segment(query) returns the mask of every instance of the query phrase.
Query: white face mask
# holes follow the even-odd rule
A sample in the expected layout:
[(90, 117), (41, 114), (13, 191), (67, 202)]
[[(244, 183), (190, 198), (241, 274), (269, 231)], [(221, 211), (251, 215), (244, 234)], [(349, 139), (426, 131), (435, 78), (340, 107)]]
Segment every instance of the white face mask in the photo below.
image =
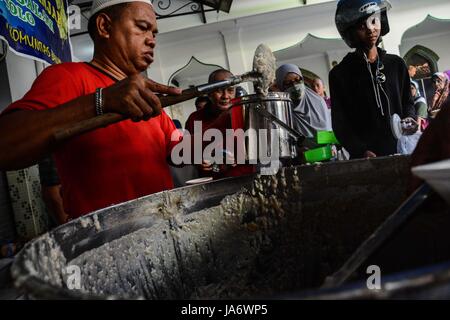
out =
[(301, 82), (291, 86), (286, 89), (286, 92), (290, 94), (291, 100), (293, 101), (294, 105), (296, 105), (302, 100), (305, 95), (305, 85), (303, 81)]

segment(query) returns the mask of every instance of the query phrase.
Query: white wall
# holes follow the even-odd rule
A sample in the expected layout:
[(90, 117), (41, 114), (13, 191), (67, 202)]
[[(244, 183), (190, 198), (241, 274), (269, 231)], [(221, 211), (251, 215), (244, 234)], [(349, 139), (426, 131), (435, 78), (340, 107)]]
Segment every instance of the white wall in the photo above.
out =
[[(214, 33), (203, 37), (193, 38), (188, 38), (173, 42), (158, 45), (155, 57), (155, 63), (148, 70), (148, 76), (153, 80), (168, 84), (170, 77), (176, 72), (185, 66), (193, 56), (203, 63), (218, 65), (228, 69), (229, 67), (223, 37), (220, 33)], [(188, 117), (195, 109), (193, 99), (184, 103), (166, 109), (167, 113), (174, 119), (178, 119), (182, 122), (183, 126)], [(181, 81), (180, 87), (187, 88)], [(207, 80), (207, 74), (204, 78)]]
[(334, 55), (332, 59), (325, 53), (317, 55), (305, 57), (299, 57), (295, 59), (281, 61), (277, 61), (278, 66), (282, 64), (289, 63), (296, 64), (301, 68), (312, 72), (319, 76), (323, 81), (326, 87), (326, 91), (329, 96), (328, 74), (331, 69), (331, 62), (335, 60), (339, 63), (348, 52), (339, 52)]
[(11, 96), (7, 71), (6, 64), (5, 60), (4, 60), (0, 62), (0, 112), (6, 108), (11, 102)]
[(402, 56), (407, 55), (408, 51), (417, 45), (423, 46), (435, 52), (440, 58), (438, 62), (438, 70), (441, 71), (450, 70), (450, 31), (443, 34), (430, 35), (425, 37), (404, 39), (400, 47), (400, 52)]
[(156, 70), (152, 66), (148, 71), (149, 76), (151, 77), (157, 73), (156, 76), (161, 78), (166, 83), (167, 83), (171, 75), (186, 65), (192, 56), (194, 56), (200, 61), (210, 64), (221, 65), (228, 69), (228, 64), (226, 57), (225, 45), (222, 36), (218, 33), (206, 35), (204, 37), (190, 38), (186, 38), (180, 39), (174, 42), (164, 43), (158, 44), (155, 60), (156, 64), (160, 64), (162, 66), (162, 70)]
[(407, 30), (421, 22), (429, 15), (430, 15), (436, 18), (445, 19), (450, 19), (450, 1), (446, 0), (428, 0), (424, 1), (418, 0), (391, 0), (392, 5), (393, 7), (389, 14), (391, 23), (391, 31), (385, 38), (385, 48), (390, 52), (396, 54), (400, 53), (399, 48), (403, 35)]
[(300, 57), (296, 59), (284, 61), (277, 63), (280, 65), (286, 63), (290, 63), (298, 65), (300, 68), (305, 69), (314, 73), (320, 77), (325, 81), (328, 77), (329, 70), (326, 56), (323, 53), (322, 55), (318, 55), (307, 57)]
[(15, 101), (23, 97), (26, 92), (30, 89), (32, 84), (36, 77), (36, 66), (35, 61), (30, 59), (19, 56), (10, 51), (9, 50), (6, 60), (11, 96), (12, 101)]

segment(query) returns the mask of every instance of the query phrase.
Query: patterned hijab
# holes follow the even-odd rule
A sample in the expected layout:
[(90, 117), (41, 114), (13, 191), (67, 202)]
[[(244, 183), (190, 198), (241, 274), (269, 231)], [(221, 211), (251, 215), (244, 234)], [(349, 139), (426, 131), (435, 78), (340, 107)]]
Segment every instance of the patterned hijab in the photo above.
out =
[(440, 79), (442, 83), (442, 87), (437, 89), (433, 97), (432, 104), (429, 111), (433, 113), (437, 113), (441, 108), (447, 99), (449, 95), (449, 90), (450, 80), (447, 74), (442, 72), (437, 72), (439, 73), (435, 73), (432, 77), (432, 80), (435, 81), (436, 79)]

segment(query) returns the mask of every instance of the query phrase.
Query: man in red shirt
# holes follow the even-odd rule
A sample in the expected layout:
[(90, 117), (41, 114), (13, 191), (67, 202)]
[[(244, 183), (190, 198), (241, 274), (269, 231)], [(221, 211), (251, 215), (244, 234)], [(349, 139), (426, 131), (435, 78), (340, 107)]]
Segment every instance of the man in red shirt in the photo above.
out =
[[(201, 122), (202, 128), (202, 136), (209, 129), (217, 129), (221, 132), (223, 137), (224, 149), (226, 148), (226, 134), (227, 129), (243, 129), (242, 107), (236, 107), (230, 110), (232, 104), (236, 94), (234, 86), (229, 88), (217, 90), (209, 94), (209, 102), (201, 109), (191, 114), (186, 122), (185, 129), (192, 135), (198, 134), (194, 129), (195, 122)], [(255, 169), (254, 166), (241, 164), (235, 165), (221, 166), (220, 172), (214, 172), (211, 163), (205, 162), (199, 166), (199, 176), (211, 176), (216, 179), (230, 177), (234, 177), (254, 173)], [(212, 83), (230, 78), (234, 75), (229, 71), (224, 69), (220, 69), (213, 72), (209, 75), (208, 83)], [(238, 146), (235, 146), (234, 150), (229, 150), (226, 156), (224, 153), (224, 158), (228, 157), (234, 161), (236, 157), (234, 155)], [(210, 142), (204, 141), (203, 149)]]
[[(177, 131), (172, 121), (163, 110), (155, 92), (165, 94), (180, 94), (181, 90), (161, 85), (143, 77), (140, 73), (147, 69), (152, 62), (157, 30), (156, 19), (150, 0), (122, 0), (100, 1), (94, 0), (88, 30), (94, 42), (94, 57), (90, 63), (65, 63), (49, 67), (37, 78), (29, 92), (20, 100), (10, 105), (0, 117), (0, 171), (23, 168), (35, 163), (46, 155), (53, 152), (62, 187), (64, 207), (71, 219), (101, 208), (171, 188), (173, 184), (167, 161), (172, 148), (177, 142), (170, 138)], [(59, 129), (108, 112), (123, 114), (131, 119), (73, 138), (58, 147), (52, 143), (53, 134)]]
[[(213, 125), (225, 128), (231, 128), (231, 118), (225, 115), (230, 107), (232, 101), (235, 97), (235, 87), (229, 87), (229, 88), (217, 90), (209, 94), (209, 100), (204, 107), (194, 112), (189, 116), (185, 126), (186, 130), (193, 134), (194, 132), (194, 121), (202, 121), (202, 129), (205, 130), (209, 128)], [(229, 71), (224, 69), (220, 69), (213, 72), (209, 75), (208, 83), (211, 83), (224, 80), (233, 76), (233, 74)], [(220, 115), (221, 122), (217, 122)]]

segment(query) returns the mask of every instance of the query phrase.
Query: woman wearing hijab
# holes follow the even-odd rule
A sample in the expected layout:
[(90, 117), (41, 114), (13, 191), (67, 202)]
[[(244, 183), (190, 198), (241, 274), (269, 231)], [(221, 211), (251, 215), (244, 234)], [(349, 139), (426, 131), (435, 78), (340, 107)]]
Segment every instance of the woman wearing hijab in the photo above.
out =
[(429, 111), (431, 118), (435, 118), (435, 117), (442, 107), (448, 98), (450, 87), (449, 89), (450, 81), (449, 76), (445, 73), (441, 72), (437, 72), (432, 76), (432, 80), (435, 91), (433, 98), (431, 107), (430, 107)]
[(418, 82), (411, 80), (411, 93), (414, 99), (414, 106), (416, 113), (417, 117), (417, 121), (419, 125), (420, 131), (424, 131), (428, 125), (428, 108), (427, 103), (424, 97), (423, 98), (420, 92)]
[(317, 131), (331, 131), (331, 116), (327, 106), (323, 98), (318, 95), (312, 90), (305, 86), (304, 80), (301, 72), (298, 66), (291, 64), (284, 64), (277, 69), (276, 74), (276, 82), (277, 86), (281, 91), (289, 93), (294, 106), (293, 110), (294, 128), (308, 138), (314, 138)]

